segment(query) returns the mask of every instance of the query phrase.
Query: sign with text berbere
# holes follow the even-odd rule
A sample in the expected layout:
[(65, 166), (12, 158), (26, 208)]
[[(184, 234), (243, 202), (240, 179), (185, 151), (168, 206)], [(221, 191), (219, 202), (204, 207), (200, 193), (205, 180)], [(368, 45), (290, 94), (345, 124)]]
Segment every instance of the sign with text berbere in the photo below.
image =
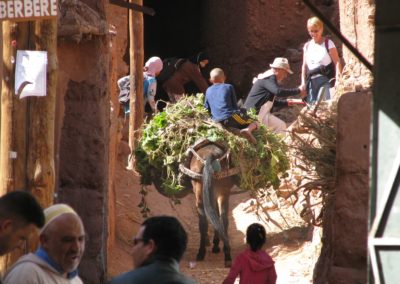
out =
[(49, 19), (57, 17), (58, 6), (57, 5), (57, 0), (0, 0), (0, 21), (4, 20), (17, 21), (25, 21), (45, 19)]

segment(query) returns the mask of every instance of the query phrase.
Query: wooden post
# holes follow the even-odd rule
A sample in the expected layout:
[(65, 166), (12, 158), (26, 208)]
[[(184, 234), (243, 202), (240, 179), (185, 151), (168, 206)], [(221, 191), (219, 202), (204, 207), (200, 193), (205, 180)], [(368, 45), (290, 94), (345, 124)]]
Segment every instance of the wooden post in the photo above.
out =
[[(14, 190), (27, 190), (27, 177), (26, 172), (27, 150), (28, 137), (27, 136), (27, 120), (28, 116), (27, 105), (27, 99), (20, 99), (14, 95), (13, 98), (13, 140), (14, 150), (17, 154), (17, 157), (14, 161)], [(31, 49), (30, 43), (32, 40), (30, 30), (33, 24), (32, 22), (20, 22), (18, 25), (18, 32), (16, 44), (16, 49), (21, 50), (27, 50)]]
[[(3, 64), (2, 90), (1, 97), (1, 110), (0, 157), (0, 196), (1, 196), (14, 189), (14, 180), (13, 163), (10, 154), (13, 150), (13, 104), (14, 82), (15, 59), (16, 49), (11, 43), (17, 39), (17, 24), (7, 21), (3, 22)], [(0, 272), (3, 272), (7, 269), (8, 255), (0, 258)]]
[[(56, 20), (45, 20), (37, 22), (36, 31), (36, 50), (48, 50), (47, 96), (42, 98), (30, 97), (21, 100), (14, 95), (16, 49), (29, 49), (28, 44), (29, 38), (32, 42), (32, 33), (29, 28), (33, 25), (27, 22), (15, 23), (7, 21), (3, 22), (3, 81), (1, 110), (1, 116), (0, 155), (0, 196), (15, 189), (29, 189), (45, 208), (53, 203), (55, 179), (54, 170), (54, 123), (57, 62), (56, 53), (56, 45), (57, 25)], [(1, 272), (8, 269), (21, 255), (29, 251), (16, 251), (2, 258), (0, 265)], [(37, 247), (37, 239), (31, 239), (28, 246), (31, 250)], [(10, 158), (10, 153), (15, 153), (14, 158)], [(31, 128), (27, 138), (27, 127)], [(30, 104), (29, 112), (27, 105), (28, 99)], [(28, 120), (27, 113), (31, 113)], [(29, 179), (29, 186), (25, 183)], [(25, 124), (29, 121), (30, 125)]]
[[(0, 23), (0, 58), (4, 58), (2, 57), (3, 53), (3, 30), (2, 23)], [(0, 78), (3, 78), (3, 63), (0, 63)], [(0, 96), (2, 92), (2, 79), (0, 79)], [(1, 106), (0, 108), (0, 134), (1, 132)], [(1, 140), (0, 142), (0, 148), (1, 146)], [(1, 104), (1, 99), (0, 101), (0, 106)]]
[[(143, 39), (143, 14), (129, 9), (130, 49), (130, 105), (129, 128), (129, 144), (131, 151), (128, 162), (128, 168), (134, 169), (134, 151), (140, 136), (139, 129), (143, 123), (144, 109), (143, 82), (144, 48)], [(131, 3), (142, 5), (143, 1), (141, 0), (130, 0)]]
[(29, 113), (30, 114), (28, 164), (27, 168), (29, 184), (29, 189), (38, 200), (43, 207), (47, 207), (53, 203), (55, 184), (54, 141), (55, 119), (55, 103), (57, 79), (57, 70), (58, 66), (57, 59), (57, 20), (42, 20), (36, 22), (35, 29), (35, 42), (36, 50), (47, 51), (48, 56), (47, 77), (47, 95), (44, 97), (30, 97)]
[[(9, 190), (27, 190), (26, 177), (27, 134), (27, 127), (26, 123), (27, 117), (27, 100), (25, 99), (20, 100), (14, 93), (14, 86), (12, 86), (13, 93), (12, 98), (12, 103), (13, 107), (12, 112), (12, 129), (11, 146), (16, 155), (15, 159), (11, 161), (13, 169), (12, 173), (13, 187)], [(21, 22), (17, 24), (16, 33), (15, 49), (22, 50), (29, 48), (29, 28), (31, 24), (28, 22)], [(6, 262), (6, 269), (9, 269), (14, 262), (20, 257), (29, 251), (17, 249), (7, 255)], [(16, 79), (15, 78), (14, 74), (11, 75)]]
[(17, 28), (17, 24), (8, 21), (4, 21), (3, 24), (3, 69), (1, 103), (1, 115), (0, 154), (0, 195), (3, 195), (13, 189), (13, 170), (12, 161), (10, 157), (10, 153), (12, 150), (12, 139), (13, 135), (12, 128), (13, 106), (15, 58), (16, 49), (12, 45), (12, 41), (16, 40)]

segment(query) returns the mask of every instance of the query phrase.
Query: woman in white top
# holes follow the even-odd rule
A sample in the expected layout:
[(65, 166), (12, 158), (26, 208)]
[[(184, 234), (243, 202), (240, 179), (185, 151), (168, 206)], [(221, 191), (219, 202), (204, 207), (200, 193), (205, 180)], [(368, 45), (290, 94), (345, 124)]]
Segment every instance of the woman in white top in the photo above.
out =
[(336, 78), (340, 75), (341, 69), (338, 52), (332, 40), (329, 39), (323, 36), (323, 24), (321, 20), (316, 17), (312, 17), (307, 22), (307, 27), (311, 40), (305, 43), (303, 50), (302, 81), (302, 85), (305, 85), (307, 90), (307, 99), (308, 103), (313, 104), (323, 95), (325, 100), (331, 99), (329, 88), (334, 86)]

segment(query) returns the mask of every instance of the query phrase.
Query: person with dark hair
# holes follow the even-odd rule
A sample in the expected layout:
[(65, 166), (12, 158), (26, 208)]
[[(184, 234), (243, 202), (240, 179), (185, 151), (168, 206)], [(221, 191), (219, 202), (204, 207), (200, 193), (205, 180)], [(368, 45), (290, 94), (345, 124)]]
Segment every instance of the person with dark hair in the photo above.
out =
[(156, 216), (145, 220), (133, 240), (133, 248), (132, 252), (134, 265), (135, 269), (117, 276), (111, 280), (111, 284), (127, 284), (131, 283), (139, 284), (158, 283), (191, 284), (196, 282), (179, 272), (179, 263), (186, 249), (187, 243), (187, 235), (183, 227), (175, 217), (167, 216)]
[(21, 191), (12, 191), (0, 197), (0, 256), (12, 251), (23, 244), (32, 232), (34, 232), (36, 228), (40, 228), (45, 224), (45, 219), (42, 208), (31, 193)]
[(185, 93), (185, 84), (192, 82), (196, 85), (200, 92), (204, 93), (209, 86), (202, 74), (200, 68), (205, 68), (209, 61), (209, 55), (205, 52), (200, 52), (195, 56), (191, 57), (183, 62), (170, 78), (165, 81), (162, 85), (163, 88), (168, 95), (170, 102), (173, 103), (177, 102)]
[(4, 278), (4, 284), (40, 284), (44, 283), (61, 284), (81, 284), (83, 283), (78, 274), (77, 268), (82, 258), (85, 246), (85, 232), (81, 219), (72, 207), (66, 204), (56, 204), (44, 209), (45, 223), (39, 234), (40, 245), (35, 253), (30, 253), (21, 257), (11, 268), (6, 274)]
[(266, 232), (264, 227), (257, 223), (253, 223), (247, 228), (246, 235), (246, 243), (250, 247), (236, 257), (228, 275), (222, 284), (233, 284), (238, 274), (240, 278), (240, 284), (245, 284), (249, 283), (256, 284), (276, 284), (277, 276), (273, 260), (262, 248), (266, 241)]

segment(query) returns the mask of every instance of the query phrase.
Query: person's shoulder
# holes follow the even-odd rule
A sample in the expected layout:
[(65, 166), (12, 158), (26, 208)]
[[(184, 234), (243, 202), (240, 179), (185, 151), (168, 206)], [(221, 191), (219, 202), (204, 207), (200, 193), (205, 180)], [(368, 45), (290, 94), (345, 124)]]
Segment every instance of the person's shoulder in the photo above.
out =
[(155, 275), (157, 275), (154, 265), (147, 265), (118, 275), (111, 279), (110, 284), (116, 284), (135, 283), (147, 283), (149, 279), (150, 278), (151, 278)]
[(156, 83), (157, 83), (157, 81), (155, 77), (148, 75), (147, 75), (143, 78), (149, 82), (149, 84)]
[(197, 65), (189, 60), (185, 60), (185, 61), (181, 63), (179, 68), (178, 69), (178, 70), (182, 68), (184, 69), (187, 68), (197, 68)]
[(6, 284), (17, 283), (21, 283), (21, 281), (25, 281), (30, 278), (33, 282), (25, 282), (28, 283), (34, 283), (34, 279), (42, 278), (39, 276), (42, 275), (43, 271), (42, 267), (37, 263), (35, 259), (35, 255), (29, 254), (20, 258), (11, 268), (5, 275), (3, 283)]
[(137, 279), (140, 275), (140, 273), (138, 273), (138, 270), (132, 270), (127, 272), (126, 272), (116, 276), (111, 279), (110, 284), (121, 284), (131, 282), (137, 280)]
[(271, 81), (275, 83), (276, 81), (277, 83), (277, 78), (275, 74), (274, 74), (270, 76), (260, 80), (263, 82), (269, 82)]
[(260, 257), (261, 258), (266, 262), (272, 264), (274, 264), (274, 260), (273, 259), (268, 253), (261, 249), (262, 250), (257, 251), (257, 255), (258, 253)]
[(179, 283), (183, 284), (195, 284), (196, 282), (195, 280), (185, 275), (181, 274), (182, 276), (182, 282)]
[(303, 46), (303, 49), (305, 52), (310, 44), (311, 40), (309, 40), (305, 42)]
[(326, 37), (325, 40), (327, 43), (329, 49), (336, 48), (335, 44), (332, 39), (331, 39), (328, 37)]

